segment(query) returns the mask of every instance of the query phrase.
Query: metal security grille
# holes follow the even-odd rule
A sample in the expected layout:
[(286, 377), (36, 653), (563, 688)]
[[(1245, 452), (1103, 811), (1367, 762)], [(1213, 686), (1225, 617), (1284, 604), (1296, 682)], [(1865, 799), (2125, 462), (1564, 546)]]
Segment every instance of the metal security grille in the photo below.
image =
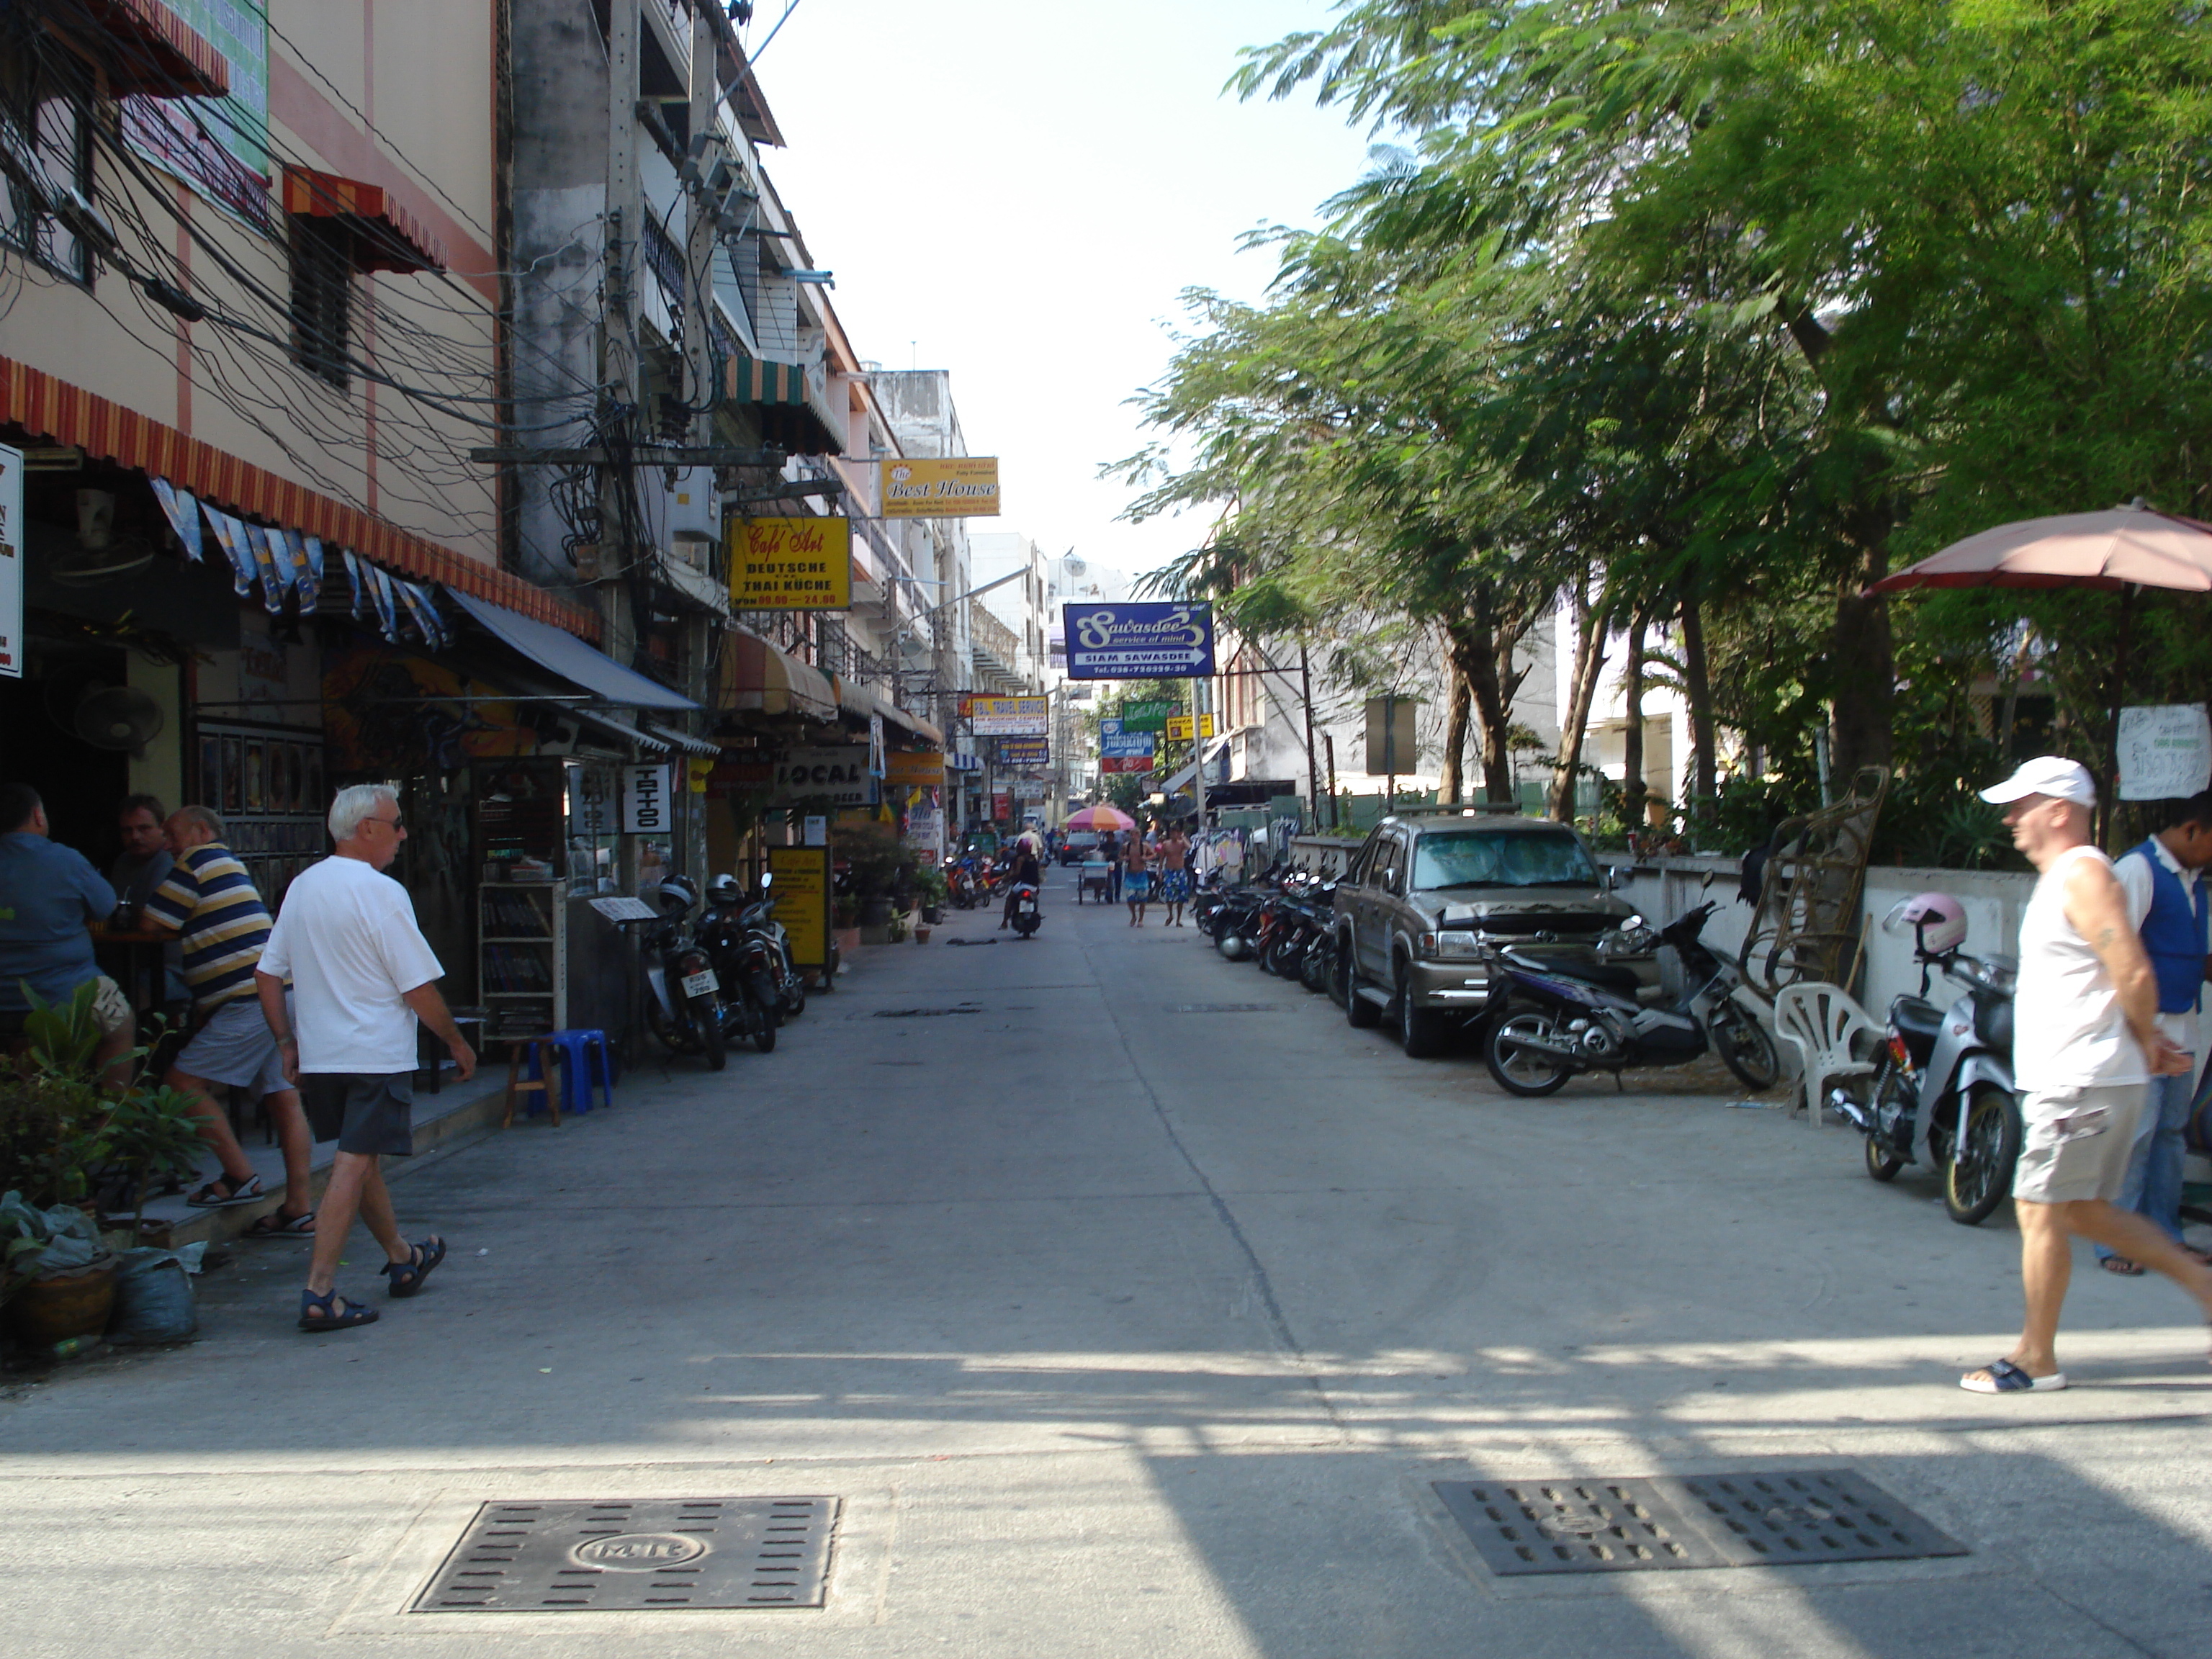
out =
[(839, 1501), (829, 1496), (677, 1500), (486, 1504), (410, 1609), (414, 1612), (728, 1609), (822, 1607)]
[(1913, 1559), (1966, 1554), (1966, 1549), (1864, 1478), (1849, 1470), (1826, 1470), (1740, 1475), (1490, 1482), (1435, 1482), (1434, 1489), (1493, 1571), (1502, 1576), (1603, 1572)]

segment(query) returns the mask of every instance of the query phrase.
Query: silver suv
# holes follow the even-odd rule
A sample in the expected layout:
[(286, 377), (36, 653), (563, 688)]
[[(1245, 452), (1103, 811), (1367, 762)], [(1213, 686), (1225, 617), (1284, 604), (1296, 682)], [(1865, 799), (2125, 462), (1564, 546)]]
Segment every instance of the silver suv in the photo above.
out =
[[(1407, 1054), (1421, 1057), (1442, 1052), (1455, 1030), (1483, 1014), (1491, 1000), (1491, 967), (1499, 946), (1509, 945), (1588, 963), (1601, 937), (1620, 928), (1632, 911), (1612, 892), (1579, 834), (1565, 823), (1502, 816), (1493, 808), (1453, 806), (1400, 811), (1379, 822), (1348, 866), (1336, 889), (1337, 998), (1353, 1027), (1372, 1027), (1389, 1016)], [(1607, 957), (1610, 967), (1632, 970), (1639, 985), (1657, 985), (1658, 964), (1648, 952), (1638, 958)]]

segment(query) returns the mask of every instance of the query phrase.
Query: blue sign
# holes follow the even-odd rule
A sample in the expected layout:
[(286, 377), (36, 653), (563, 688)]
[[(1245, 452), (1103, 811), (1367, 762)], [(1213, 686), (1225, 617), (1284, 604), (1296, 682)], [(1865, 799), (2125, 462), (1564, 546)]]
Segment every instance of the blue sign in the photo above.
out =
[(1210, 677), (1214, 672), (1214, 640), (1210, 602), (1129, 604), (1068, 604), (1064, 606), (1068, 677), (1076, 679), (1131, 679)]
[[(1100, 750), (1101, 757), (1152, 757), (1155, 751), (1153, 735), (1148, 732), (1127, 733), (1101, 732)], [(1110, 722), (1102, 721), (1102, 726)]]

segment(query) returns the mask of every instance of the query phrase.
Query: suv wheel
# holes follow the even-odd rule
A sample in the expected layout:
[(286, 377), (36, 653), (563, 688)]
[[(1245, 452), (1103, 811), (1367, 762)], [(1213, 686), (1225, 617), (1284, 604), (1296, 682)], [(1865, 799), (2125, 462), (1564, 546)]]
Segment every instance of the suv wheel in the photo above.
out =
[(1337, 951), (1337, 974), (1336, 994), (1349, 1024), (1355, 1029), (1370, 1029), (1379, 1024), (1380, 1013), (1373, 1003), (1359, 994), (1359, 982), (1352, 940), (1348, 935), (1340, 939)]
[(1447, 1033), (1444, 1023), (1434, 1011), (1419, 1009), (1414, 1004), (1410, 966), (1401, 958), (1398, 962), (1394, 1009), (1397, 1017), (1398, 1036), (1404, 1053), (1412, 1059), (1434, 1058), (1445, 1051)]

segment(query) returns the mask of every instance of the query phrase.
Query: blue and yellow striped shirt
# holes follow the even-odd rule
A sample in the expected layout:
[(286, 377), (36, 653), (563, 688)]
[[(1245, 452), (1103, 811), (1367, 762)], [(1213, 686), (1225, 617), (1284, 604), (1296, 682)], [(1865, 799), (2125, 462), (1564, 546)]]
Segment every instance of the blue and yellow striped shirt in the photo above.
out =
[(187, 850), (145, 907), (149, 919), (181, 933), (183, 975), (198, 1012), (204, 1013), (227, 1002), (255, 994), (253, 976), (272, 927), (271, 917), (244, 866), (223, 843), (212, 842)]

